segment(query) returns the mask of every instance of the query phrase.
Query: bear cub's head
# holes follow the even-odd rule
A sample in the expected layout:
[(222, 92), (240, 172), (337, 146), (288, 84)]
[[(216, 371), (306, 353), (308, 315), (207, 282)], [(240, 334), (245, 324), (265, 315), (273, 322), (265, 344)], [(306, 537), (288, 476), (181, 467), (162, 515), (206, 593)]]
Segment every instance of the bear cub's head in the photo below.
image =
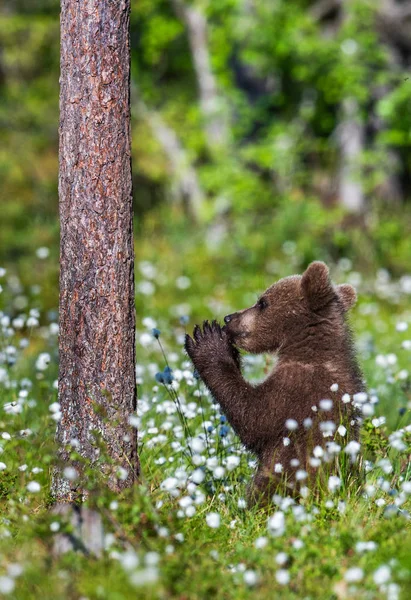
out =
[(302, 276), (297, 275), (283, 278), (267, 289), (253, 306), (225, 317), (225, 330), (235, 345), (251, 353), (276, 352), (290, 344), (310, 339), (324, 327), (333, 328), (335, 335), (344, 324), (344, 314), (356, 303), (356, 293), (353, 287), (348, 284), (334, 286), (330, 280), (328, 267), (322, 262), (317, 261), (310, 264)]

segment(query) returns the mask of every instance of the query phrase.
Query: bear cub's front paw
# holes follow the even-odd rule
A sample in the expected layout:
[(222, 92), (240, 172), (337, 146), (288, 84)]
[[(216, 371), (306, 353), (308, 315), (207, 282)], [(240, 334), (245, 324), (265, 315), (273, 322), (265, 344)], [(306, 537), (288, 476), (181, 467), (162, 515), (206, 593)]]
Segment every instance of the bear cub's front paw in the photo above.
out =
[(202, 330), (197, 324), (194, 328), (192, 339), (187, 333), (185, 340), (185, 349), (196, 367), (201, 372), (201, 366), (214, 362), (233, 360), (238, 367), (240, 366), (239, 352), (232, 344), (227, 334), (217, 321), (213, 320), (210, 325), (209, 321), (204, 321)]

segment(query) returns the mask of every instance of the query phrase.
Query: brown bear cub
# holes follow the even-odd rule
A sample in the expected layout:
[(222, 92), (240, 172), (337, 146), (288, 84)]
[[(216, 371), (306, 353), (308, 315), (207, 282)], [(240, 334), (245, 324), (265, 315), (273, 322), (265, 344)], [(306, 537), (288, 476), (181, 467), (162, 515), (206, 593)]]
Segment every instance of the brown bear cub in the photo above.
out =
[[(350, 331), (346, 321), (346, 313), (356, 302), (356, 293), (351, 285), (332, 285), (326, 264), (319, 262), (312, 262), (302, 276), (288, 276), (269, 287), (252, 307), (226, 316), (224, 328), (215, 321), (194, 327), (193, 339), (186, 335), (185, 348), (199, 374), (245, 446), (258, 457), (258, 468), (250, 491), (251, 498), (255, 499), (276, 489), (280, 481), (287, 481), (287, 487), (297, 489), (294, 481), (315, 476), (313, 451), (316, 446), (326, 449), (336, 429), (344, 421), (348, 433), (339, 439), (342, 446), (358, 435), (355, 409), (347, 397), (364, 390), (362, 375), (355, 356)], [(252, 385), (243, 378), (238, 348), (253, 353), (277, 353), (277, 361), (273, 371), (261, 384)]]

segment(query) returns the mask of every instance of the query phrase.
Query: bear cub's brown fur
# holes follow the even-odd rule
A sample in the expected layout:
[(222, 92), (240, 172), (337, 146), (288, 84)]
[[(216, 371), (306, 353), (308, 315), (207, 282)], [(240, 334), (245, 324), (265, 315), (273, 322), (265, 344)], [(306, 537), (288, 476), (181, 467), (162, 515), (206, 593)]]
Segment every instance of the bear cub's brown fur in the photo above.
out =
[[(356, 422), (354, 404), (341, 401), (344, 394), (353, 395), (365, 389), (354, 351), (350, 331), (346, 322), (346, 313), (356, 302), (356, 293), (351, 285), (332, 285), (326, 264), (319, 262), (312, 262), (302, 276), (288, 276), (269, 287), (252, 307), (226, 316), (224, 320), (226, 324), (222, 329), (216, 321), (195, 327), (193, 337), (186, 336), (185, 348), (200, 376), (222, 409), (244, 445), (258, 457), (258, 467), (251, 491), (252, 498), (276, 488), (280, 480), (287, 479), (289, 487), (294, 487), (295, 475), (298, 470), (313, 475), (312, 452), (315, 446), (326, 447), (327, 442), (333, 439), (324, 421), (333, 422), (337, 428), (342, 421), (351, 424), (351, 432), (341, 439), (342, 445), (357, 435), (358, 426)], [(276, 353), (277, 362), (271, 374), (259, 385), (252, 385), (243, 378), (238, 347), (253, 354)], [(290, 426), (298, 423), (298, 428), (290, 431)], [(332, 400), (332, 404), (320, 400)]]

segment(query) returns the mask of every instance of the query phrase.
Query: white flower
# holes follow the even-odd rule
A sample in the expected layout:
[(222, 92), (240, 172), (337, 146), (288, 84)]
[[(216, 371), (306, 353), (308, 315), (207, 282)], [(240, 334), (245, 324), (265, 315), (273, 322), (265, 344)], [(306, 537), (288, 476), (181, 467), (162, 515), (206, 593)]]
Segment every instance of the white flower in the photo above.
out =
[(120, 466), (118, 466), (116, 474), (118, 479), (122, 480), (120, 481), (124, 481), (127, 479), (128, 475), (128, 470)]
[(350, 402), (351, 400), (351, 398), (349, 394), (345, 393), (342, 397), (342, 402), (346, 404)]
[(352, 583), (358, 582), (362, 580), (364, 576), (364, 573), (362, 569), (358, 567), (354, 567), (347, 570), (344, 575), (344, 578), (347, 582)]
[(7, 570), (9, 576), (15, 578), (16, 578), (22, 575), (23, 571), (23, 566), (18, 563), (12, 563), (8, 565)]
[(146, 317), (142, 319), (142, 323), (144, 327), (145, 327), (151, 331), (152, 329), (157, 328), (157, 322), (151, 317)]
[(275, 573), (276, 581), (281, 585), (286, 585), (288, 584), (290, 580), (290, 576), (289, 571), (288, 571), (284, 569), (280, 569)]
[(184, 509), (189, 507), (193, 502), (192, 498), (189, 496), (184, 496), (179, 499), (179, 505)]
[(376, 365), (383, 368), (386, 368), (388, 363), (387, 362), (386, 358), (384, 355), (378, 354), (375, 359)]
[(307, 478), (308, 475), (306, 471), (301, 469), (299, 469), (298, 471), (297, 469), (295, 476), (297, 481), (301, 481)]
[(21, 316), (13, 319), (12, 324), (12, 326), (16, 329), (21, 329), (24, 325), (24, 318), (25, 317)]
[(373, 577), (374, 581), (377, 585), (381, 585), (386, 583), (390, 580), (391, 576), (391, 572), (390, 568), (386, 565), (383, 565), (380, 567), (374, 572)]
[(377, 549), (377, 544), (373, 541), (370, 541), (366, 542), (357, 542), (355, 549), (358, 553), (366, 552), (367, 551), (373, 551)]
[(158, 581), (159, 575), (157, 567), (147, 567), (147, 568), (136, 571), (130, 575), (130, 580), (131, 584), (137, 587), (141, 586), (152, 585)]
[(238, 500), (237, 505), (239, 509), (245, 509), (247, 505), (247, 503), (245, 499), (241, 498), (239, 499)]
[(259, 537), (255, 540), (254, 545), (256, 549), (261, 549), (265, 547), (268, 543), (268, 538), (264, 536), (260, 536), (262, 537)]
[(219, 514), (215, 512), (211, 512), (206, 515), (206, 521), (207, 525), (211, 528), (218, 528), (220, 525), (221, 518)]
[(365, 492), (367, 497), (370, 498), (374, 496), (376, 492), (376, 487), (373, 485), (369, 484), (365, 486)]
[(50, 334), (53, 335), (57, 335), (59, 332), (59, 325), (56, 323), (51, 323), (49, 327)]
[(36, 256), (40, 259), (46, 259), (49, 255), (50, 252), (49, 248), (45, 247), (39, 247), (36, 251)]
[(155, 287), (153, 283), (151, 281), (144, 280), (140, 282), (139, 282), (136, 287), (138, 292), (139, 292), (143, 295), (148, 296), (152, 295), (155, 291)]
[(286, 564), (288, 560), (288, 556), (285, 552), (281, 552), (277, 554), (275, 558), (275, 562), (280, 566), (282, 566)]
[(67, 466), (69, 467), (65, 467), (63, 471), (63, 474), (65, 478), (71, 481), (76, 479), (78, 477), (78, 473), (76, 469), (73, 467)]
[(319, 458), (320, 458), (324, 455), (324, 451), (322, 447), (320, 446), (316, 446), (313, 451), (313, 453), (314, 457)]
[(399, 332), (403, 332), (407, 330), (408, 329), (408, 325), (406, 322), (402, 321), (401, 321), (396, 324), (396, 330)]
[(380, 416), (382, 417), (372, 419), (372, 425), (376, 428), (377, 428), (385, 424), (386, 420), (387, 419), (383, 416)]
[(36, 363), (36, 369), (40, 371), (42, 371), (46, 370), (50, 363), (51, 359), (50, 354), (46, 353), (41, 353), (38, 357)]
[(341, 49), (343, 53), (349, 56), (354, 55), (357, 51), (358, 47), (358, 43), (353, 39), (349, 38), (344, 40), (341, 44)]
[(337, 430), (337, 431), (343, 438), (346, 435), (347, 431), (346, 427), (342, 425), (340, 425)]
[(191, 280), (187, 277), (185, 276), (181, 276), (177, 278), (176, 283), (176, 287), (179, 289), (184, 290), (189, 288), (191, 284)]
[(6, 469), (7, 469), (7, 467), (5, 463), (1, 462), (0, 463), (0, 471), (2, 471)]
[(55, 521), (50, 524), (50, 529), (52, 532), (56, 532), (59, 531), (60, 527), (60, 523), (56, 521)]
[(240, 463), (240, 457), (235, 455), (231, 455), (226, 458), (226, 462), (225, 464), (228, 471), (231, 471), (238, 467)]
[(10, 577), (6, 576), (0, 576), (0, 593), (5, 594), (10, 594), (14, 589), (15, 585), (14, 581), (15, 580)]
[(335, 383), (330, 386), (330, 391), (335, 392), (337, 392), (339, 388), (339, 387), (338, 383)]
[(369, 417), (373, 415), (374, 413), (374, 409), (373, 405), (369, 403), (366, 403), (362, 405), (362, 412), (364, 416), (365, 417)]
[(281, 473), (283, 470), (283, 465), (280, 463), (275, 463), (274, 468), (274, 472), (277, 473)]
[(324, 421), (319, 424), (320, 431), (323, 433), (323, 437), (330, 437), (333, 433), (335, 431), (336, 427), (335, 423), (332, 421)]
[(178, 496), (178, 492), (177, 488), (178, 484), (178, 479), (174, 477), (170, 477), (166, 479), (159, 485), (161, 489), (170, 493), (174, 496), (177, 491)]
[(297, 429), (298, 427), (298, 422), (294, 419), (287, 419), (285, 423), (286, 428), (291, 431), (293, 431)]
[(157, 276), (157, 270), (156, 268), (151, 262), (147, 261), (143, 261), (139, 262), (138, 267), (143, 276), (147, 278), (148, 279), (155, 279)]
[(218, 466), (214, 469), (213, 474), (215, 479), (221, 479), (224, 477), (225, 471), (224, 467), (220, 466)]
[(331, 410), (333, 405), (333, 401), (330, 399), (322, 399), (321, 401), (320, 399), (319, 405), (320, 409), (324, 411), (329, 411)]
[(145, 332), (140, 335), (139, 339), (139, 343), (140, 343), (142, 347), (146, 348), (154, 344), (155, 340), (155, 339), (152, 334)]
[(385, 474), (389, 474), (392, 473), (393, 469), (393, 467), (389, 459), (382, 459), (377, 462), (377, 465), (382, 469)]
[(258, 576), (256, 572), (252, 570), (246, 570), (243, 575), (244, 581), (247, 585), (251, 587), (255, 586), (258, 582)]
[(200, 484), (204, 481), (205, 477), (205, 474), (203, 470), (201, 469), (196, 469), (192, 474), (191, 479), (194, 483), (199, 484)]
[(36, 493), (40, 491), (41, 487), (39, 483), (35, 481), (30, 481), (26, 486), (28, 491), (32, 493)]
[(390, 353), (385, 357), (387, 358), (387, 362), (389, 366), (393, 366), (397, 363), (398, 359), (398, 358), (394, 353)]
[(269, 533), (275, 537), (282, 536), (285, 531), (285, 517), (283, 511), (276, 511), (268, 520), (267, 525)]
[(348, 454), (353, 458), (357, 455), (361, 447), (359, 443), (353, 440), (354, 441), (350, 441), (344, 449), (344, 452)]
[(330, 476), (328, 480), (328, 487), (331, 492), (334, 492), (340, 488), (341, 484), (341, 479), (337, 476)]
[(191, 440), (191, 448), (194, 453), (200, 454), (204, 451), (205, 447), (204, 441), (201, 438), (197, 437)]
[(136, 415), (132, 414), (129, 417), (129, 422), (130, 426), (135, 427), (133, 428), (138, 428), (140, 424), (140, 420), (139, 419)]
[(159, 563), (160, 559), (160, 555), (156, 552), (152, 551), (148, 552), (147, 552), (144, 558), (144, 563), (145, 561), (146, 566), (155, 566)]
[(327, 443), (327, 449), (328, 453), (333, 454), (338, 454), (341, 450), (341, 446), (335, 442), (333, 441)]
[(130, 571), (138, 567), (139, 563), (139, 559), (135, 552), (133, 550), (129, 550), (120, 555), (119, 559), (123, 568), (128, 571)]
[(404, 481), (401, 486), (403, 490), (406, 494), (411, 494), (411, 481)]
[(37, 327), (39, 324), (39, 320), (35, 317), (29, 317), (27, 320), (26, 324), (28, 328), (30, 328)]

